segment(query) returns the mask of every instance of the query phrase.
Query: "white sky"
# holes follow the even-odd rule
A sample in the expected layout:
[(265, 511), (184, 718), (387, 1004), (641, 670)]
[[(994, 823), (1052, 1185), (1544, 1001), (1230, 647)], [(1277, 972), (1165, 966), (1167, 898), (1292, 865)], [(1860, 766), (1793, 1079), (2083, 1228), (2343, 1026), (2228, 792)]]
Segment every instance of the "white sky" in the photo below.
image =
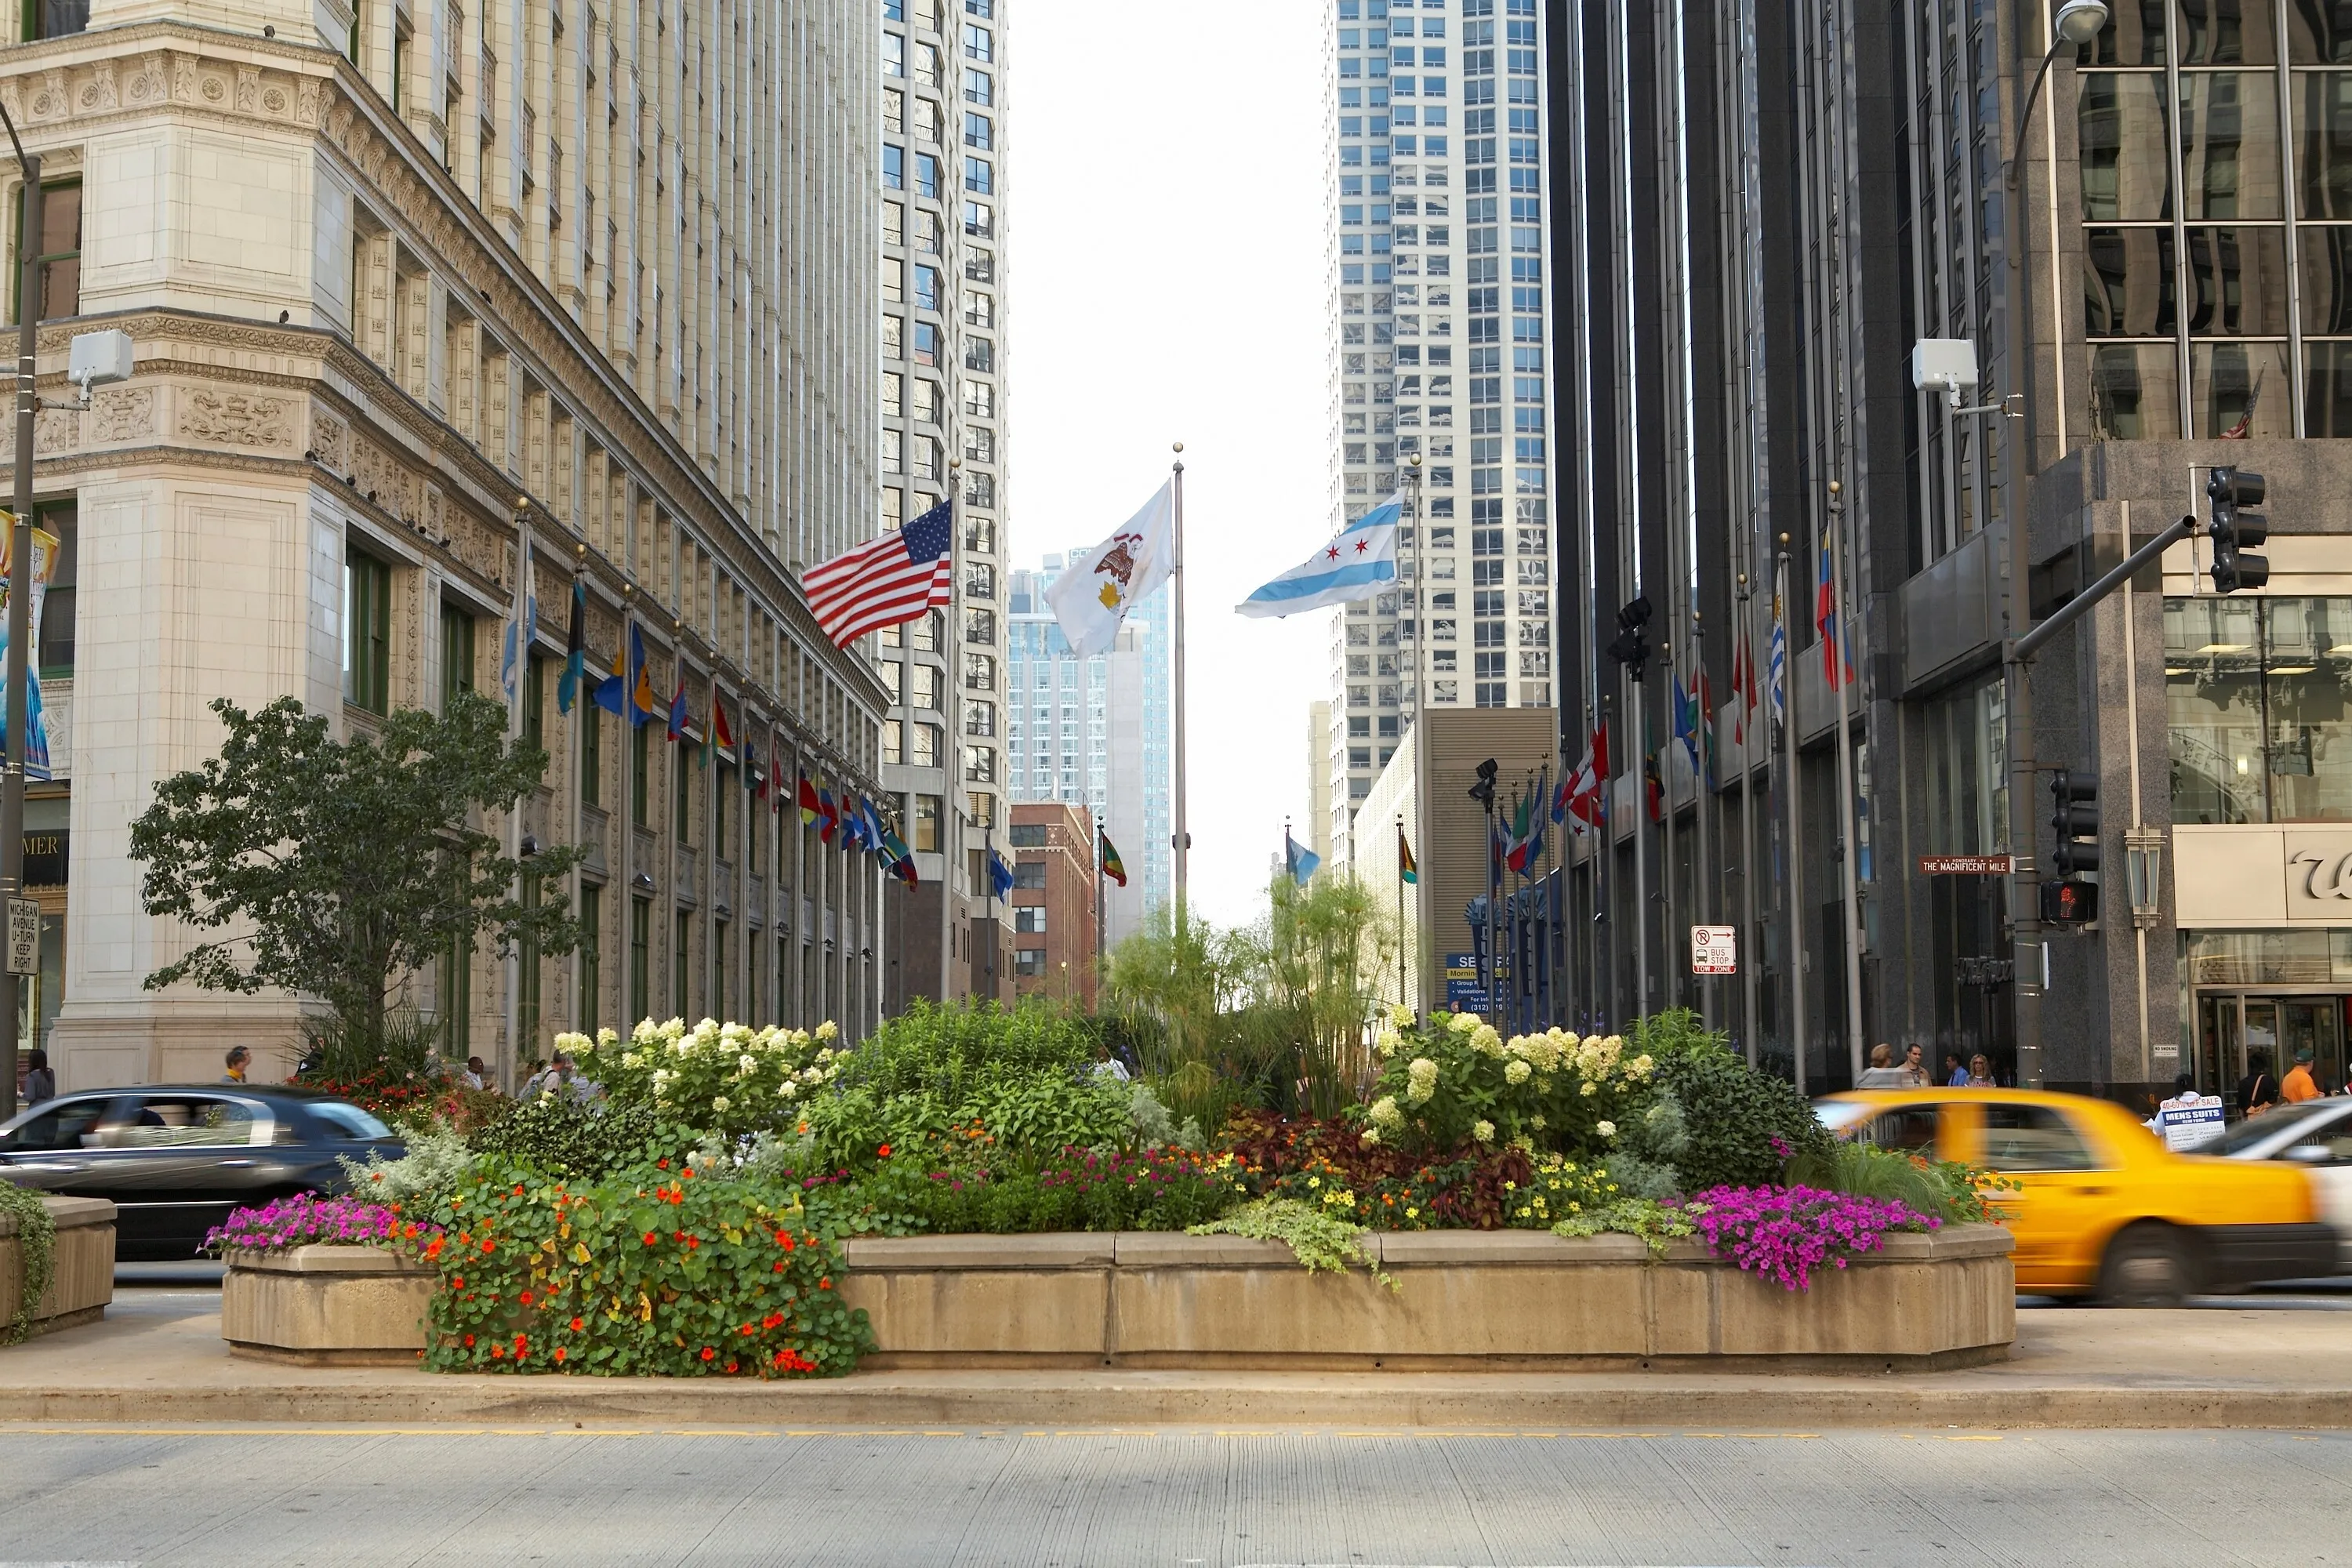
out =
[(1176, 7), (1095, 0), (1004, 0), (1008, 37), (1009, 563), (1034, 567), (1044, 553), (1095, 542), (1129, 517), (1166, 477), (1172, 441), (1184, 442), (1192, 899), (1202, 916), (1227, 924), (1254, 916), (1287, 815), (1307, 842), (1307, 706), (1328, 692), (1328, 611), (1281, 621), (1243, 620), (1232, 607), (1328, 537), (1320, 6), (1312, 0), (1189, 0)]

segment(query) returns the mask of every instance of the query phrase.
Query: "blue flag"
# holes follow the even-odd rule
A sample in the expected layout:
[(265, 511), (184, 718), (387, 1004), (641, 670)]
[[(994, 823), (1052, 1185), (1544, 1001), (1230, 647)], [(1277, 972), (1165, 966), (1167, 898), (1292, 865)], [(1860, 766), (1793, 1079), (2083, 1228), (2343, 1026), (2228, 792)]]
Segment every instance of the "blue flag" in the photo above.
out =
[(1280, 617), (1323, 606), (1369, 598), (1396, 584), (1397, 528), (1402, 512), (1401, 499), (1394, 498), (1369, 510), (1301, 563), (1260, 587), (1236, 608), (1240, 615), (1255, 617)]
[(1015, 877), (1012, 867), (992, 847), (988, 851), (989, 873), (994, 897), (1002, 899), (1008, 895), (1015, 884)]
[(1299, 888), (1307, 887), (1320, 864), (1320, 857), (1310, 849), (1297, 844), (1286, 828), (1285, 868)]

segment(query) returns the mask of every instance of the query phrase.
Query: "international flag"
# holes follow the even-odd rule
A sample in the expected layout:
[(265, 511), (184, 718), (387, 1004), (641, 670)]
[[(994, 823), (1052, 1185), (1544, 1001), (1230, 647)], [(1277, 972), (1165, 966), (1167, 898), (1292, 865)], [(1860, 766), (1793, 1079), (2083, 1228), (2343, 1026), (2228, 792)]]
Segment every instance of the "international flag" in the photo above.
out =
[(1101, 868), (1103, 874), (1116, 881), (1122, 888), (1128, 887), (1128, 876), (1118, 850), (1106, 835), (1100, 835)]
[(637, 624), (632, 618), (623, 647), (616, 650), (609, 675), (596, 686), (594, 700), (615, 716), (625, 717), (633, 726), (643, 726), (660, 711), (652, 689), (642, 636)]
[(836, 801), (836, 838), (845, 849), (856, 849), (863, 847), (863, 824), (854, 799), (845, 788)]
[(682, 670), (668, 707), (667, 739), (674, 743), (685, 738), (691, 721), (688, 704), (686, 682)]
[(1506, 863), (1512, 871), (1525, 876), (1541, 853), (1543, 816), (1538, 806), (1540, 792), (1522, 794), (1516, 808), (1514, 822), (1506, 854)]
[(1566, 814), (1573, 816), (1581, 824), (1598, 828), (1602, 820), (1604, 809), (1603, 787), (1610, 776), (1606, 727), (1604, 722), (1592, 730), (1586, 754), (1577, 769), (1561, 785)]
[(572, 710), (587, 670), (585, 637), (586, 597), (584, 580), (575, 579), (572, 587), (571, 615), (567, 641), (564, 669), (559, 680), (558, 694), (559, 713), (567, 715)]
[(883, 830), (883, 849), (892, 873), (911, 889), (919, 884), (919, 873), (911, 853), (904, 842), (885, 824)]
[(1370, 510), (1304, 562), (1257, 589), (1237, 607), (1237, 613), (1251, 617), (1281, 617), (1332, 605), (1366, 599), (1396, 583), (1397, 532), (1402, 506), (1401, 495)]
[(1838, 690), (1854, 679), (1850, 654), (1844, 645), (1842, 613), (1832, 570), (1832, 539), (1826, 529), (1821, 538), (1817, 584), (1816, 626), (1822, 638), (1824, 677), (1832, 690)]
[(1015, 884), (1015, 876), (1013, 868), (992, 846), (986, 850), (992, 898), (1000, 899), (1007, 897)]
[(1751, 656), (1748, 628), (1743, 620), (1735, 647), (1732, 677), (1734, 684), (1733, 723), (1735, 743), (1744, 747), (1747, 718), (1757, 706), (1757, 681), (1755, 666)]
[(1648, 816), (1653, 822), (1663, 823), (1664, 813), (1664, 789), (1657, 763), (1656, 754), (1654, 751), (1646, 757), (1644, 766), (1644, 791)]
[(1678, 671), (1671, 677), (1673, 735), (1684, 745), (1695, 775), (1698, 771), (1700, 761), (1698, 729), (1698, 694), (1695, 688), (1687, 690)]
[(526, 596), (525, 605), (520, 617), (508, 619), (504, 632), (501, 668), (501, 689), (506, 699), (511, 703), (516, 694), (519, 664), (528, 657), (528, 646), (536, 630), (537, 619), (536, 597), (535, 594)]
[(804, 827), (815, 825), (820, 816), (820, 802), (816, 788), (804, 773), (798, 776), (797, 805), (802, 824)]
[(766, 792), (766, 774), (759, 768), (759, 755), (755, 742), (748, 739), (742, 744), (742, 767), (741, 781), (746, 791), (756, 799), (764, 798)]
[(1769, 710), (1775, 723), (1785, 723), (1788, 640), (1782, 602), (1776, 591), (1772, 614), (1773, 617), (1768, 646)]
[(944, 500), (900, 529), (888, 531), (806, 572), (802, 584), (822, 629), (836, 647), (845, 647), (865, 634), (919, 618), (931, 607), (950, 605), (952, 592), (952, 502)]
[(820, 843), (830, 845), (835, 841), (839, 822), (838, 813), (830, 791), (821, 784), (817, 790)]
[(715, 690), (713, 696), (710, 742), (719, 760), (731, 763), (737, 760), (736, 746), (721, 704)]
[(1418, 878), (1417, 864), (1402, 825), (1398, 828), (1398, 842), (1399, 869), (1401, 879), (1405, 885), (1417, 885)]
[(1320, 856), (1305, 847), (1298, 845), (1286, 828), (1285, 868), (1297, 887), (1306, 888), (1320, 864)]

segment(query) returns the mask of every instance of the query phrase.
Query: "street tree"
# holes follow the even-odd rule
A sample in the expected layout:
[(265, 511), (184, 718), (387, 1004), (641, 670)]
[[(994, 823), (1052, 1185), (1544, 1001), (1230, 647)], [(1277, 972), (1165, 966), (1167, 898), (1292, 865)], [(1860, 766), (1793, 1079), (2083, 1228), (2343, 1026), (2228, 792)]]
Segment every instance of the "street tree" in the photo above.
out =
[(131, 857), (144, 863), (143, 908), (213, 936), (144, 979), (148, 990), (184, 982), (207, 990), (250, 994), (270, 987), (316, 996), (327, 1004), (346, 1048), (383, 1048), (390, 999), (402, 980), (428, 961), (489, 943), (500, 956), (517, 947), (551, 957), (574, 950), (589, 934), (572, 916), (562, 881), (585, 853), (579, 847), (544, 847), (520, 862), (480, 826), (488, 814), (509, 814), (540, 783), (549, 763), (544, 750), (508, 739), (506, 710), (476, 693), (457, 693), (440, 713), (395, 710), (376, 731), (337, 741), (327, 719), (287, 697), (249, 713), (224, 698), (209, 704), (227, 731), (218, 756), (158, 784), (154, 803), (131, 825)]

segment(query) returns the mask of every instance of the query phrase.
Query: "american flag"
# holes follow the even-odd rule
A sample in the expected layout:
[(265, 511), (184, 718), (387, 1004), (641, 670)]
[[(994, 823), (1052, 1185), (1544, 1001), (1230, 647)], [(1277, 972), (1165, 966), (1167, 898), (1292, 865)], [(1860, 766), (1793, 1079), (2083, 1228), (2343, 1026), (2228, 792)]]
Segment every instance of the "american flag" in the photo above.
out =
[(836, 647), (845, 647), (866, 633), (918, 618), (932, 607), (951, 603), (951, 503), (944, 500), (899, 530), (885, 533), (806, 572), (803, 585), (821, 626)]

